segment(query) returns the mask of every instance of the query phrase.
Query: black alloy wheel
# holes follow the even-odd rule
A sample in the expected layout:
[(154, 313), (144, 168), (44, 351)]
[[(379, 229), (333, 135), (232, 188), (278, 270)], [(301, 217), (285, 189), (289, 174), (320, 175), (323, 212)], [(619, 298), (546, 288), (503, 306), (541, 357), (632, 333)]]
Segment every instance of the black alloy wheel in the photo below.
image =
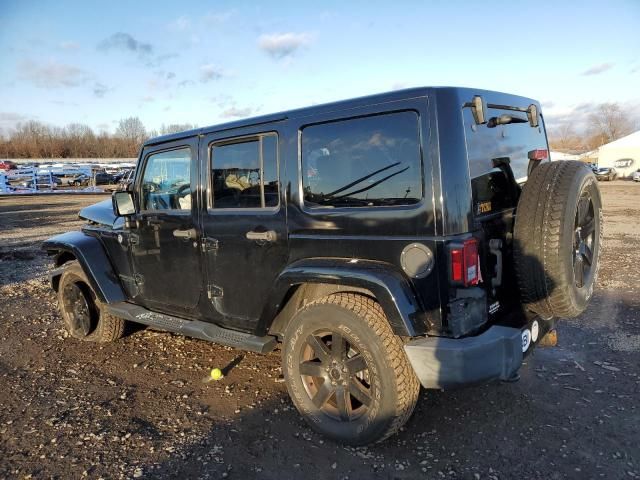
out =
[(359, 418), (364, 414), (371, 403), (371, 386), (369, 378), (369, 370), (364, 356), (339, 332), (325, 331), (319, 331), (311, 334), (306, 338), (299, 369), (301, 379), (305, 389), (314, 405), (326, 415), (336, 420), (349, 421)]
[(593, 248), (595, 232), (595, 216), (593, 203), (588, 191), (584, 191), (578, 202), (574, 225), (574, 248), (573, 257), (574, 275), (576, 287), (581, 288), (585, 285), (585, 279), (589, 278), (591, 274), (593, 259)]
[(93, 302), (87, 287), (78, 282), (65, 284), (62, 294), (62, 305), (70, 332), (77, 337), (86, 337), (95, 329), (96, 323), (96, 313), (92, 307)]

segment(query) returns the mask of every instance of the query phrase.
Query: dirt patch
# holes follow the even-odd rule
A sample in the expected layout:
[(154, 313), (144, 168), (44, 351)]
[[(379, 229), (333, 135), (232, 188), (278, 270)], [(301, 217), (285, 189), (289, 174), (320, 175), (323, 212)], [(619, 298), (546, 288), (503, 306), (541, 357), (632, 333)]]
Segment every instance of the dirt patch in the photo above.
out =
[[(289, 401), (281, 375), (279, 351), (263, 357), (175, 335), (138, 329), (114, 344), (96, 345), (68, 338), (56, 309), (56, 299), (45, 278), (50, 262), (39, 246), (47, 236), (79, 228), (78, 209), (105, 197), (0, 198), (0, 431), (0, 478), (102, 478), (234, 478), (295, 479), (303, 477), (336, 479), (481, 478), (537, 478), (541, 479), (588, 478), (640, 478), (639, 428), (640, 356), (637, 339), (640, 334), (640, 279), (635, 265), (640, 237), (640, 210), (640, 186), (629, 182), (602, 183), (606, 226), (601, 280), (592, 305), (581, 317), (560, 323), (558, 348), (538, 349), (522, 368), (520, 383), (479, 385), (461, 390), (423, 392), (414, 417), (400, 433), (380, 445), (351, 449), (325, 440), (307, 427)], [(209, 368), (231, 366), (223, 380), (205, 382)]]

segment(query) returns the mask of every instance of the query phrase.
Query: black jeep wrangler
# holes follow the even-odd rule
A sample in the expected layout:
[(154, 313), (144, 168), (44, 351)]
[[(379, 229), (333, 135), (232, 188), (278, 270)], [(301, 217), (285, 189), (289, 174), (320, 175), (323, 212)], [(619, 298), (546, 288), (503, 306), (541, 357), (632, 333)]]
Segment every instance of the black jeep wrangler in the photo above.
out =
[(47, 240), (43, 247), (56, 257), (51, 279), (67, 329), (77, 339), (105, 342), (120, 338), (128, 321), (264, 354), (281, 344), (284, 376), (293, 402), (313, 428), (338, 441), (356, 445), (382, 440), (397, 431), (411, 415), (421, 388), (448, 388), (496, 379), (514, 380), (525, 356), (553, 328), (556, 318), (576, 316), (586, 308), (596, 280), (601, 238), (601, 200), (595, 176), (586, 164), (568, 161), (550, 162), (543, 118), (537, 101), (490, 91), (446, 87), (412, 89), (312, 107), (155, 138), (143, 145), (133, 183), (109, 200), (83, 209), (79, 215), (88, 222), (81, 232), (71, 232)]

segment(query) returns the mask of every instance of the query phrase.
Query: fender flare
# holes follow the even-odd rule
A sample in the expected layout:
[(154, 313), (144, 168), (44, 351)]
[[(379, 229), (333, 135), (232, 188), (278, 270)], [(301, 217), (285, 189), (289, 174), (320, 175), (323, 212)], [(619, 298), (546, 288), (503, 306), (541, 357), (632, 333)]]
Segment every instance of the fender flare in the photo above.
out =
[[(128, 300), (127, 299), (103, 246), (99, 239), (78, 231), (61, 234), (43, 242), (42, 249), (47, 251), (51, 255), (56, 255), (56, 265), (61, 266), (60, 259), (70, 253), (80, 264), (92, 288), (102, 303), (114, 303)], [(51, 286), (57, 291), (57, 286), (64, 269), (60, 268), (50, 272)]]
[(297, 261), (289, 265), (276, 279), (267, 304), (261, 317), (261, 322), (265, 330), (269, 329), (273, 321), (281, 309), (291, 289), (296, 286), (310, 283), (343, 285), (371, 291), (382, 307), (395, 334), (403, 336), (413, 337), (426, 334), (427, 328), (426, 316), (406, 276), (390, 263), (358, 260), (356, 262), (348, 258), (311, 258)]

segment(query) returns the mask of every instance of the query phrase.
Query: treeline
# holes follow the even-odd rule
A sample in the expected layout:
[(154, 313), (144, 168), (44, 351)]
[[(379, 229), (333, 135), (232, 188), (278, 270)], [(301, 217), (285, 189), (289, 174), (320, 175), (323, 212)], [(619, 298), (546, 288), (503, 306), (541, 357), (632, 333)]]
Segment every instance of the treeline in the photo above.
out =
[(128, 158), (137, 157), (141, 145), (146, 139), (160, 135), (174, 133), (195, 128), (193, 124), (178, 124), (164, 125), (158, 130), (147, 130), (141, 120), (137, 117), (129, 117), (119, 121), (116, 131), (112, 134), (105, 132), (96, 133), (87, 124), (73, 123), (63, 127), (55, 127), (36, 121), (30, 121), (20, 124), (13, 130), (0, 139), (0, 158)]
[[(624, 110), (618, 103), (604, 103), (594, 106), (590, 114), (585, 115), (574, 113), (570, 118), (555, 126), (546, 128), (551, 149), (567, 153), (585, 153), (596, 149), (605, 144), (609, 143), (636, 131), (640, 127), (637, 116), (633, 116), (633, 111)], [(579, 129), (575, 126), (580, 124), (582, 128)]]

